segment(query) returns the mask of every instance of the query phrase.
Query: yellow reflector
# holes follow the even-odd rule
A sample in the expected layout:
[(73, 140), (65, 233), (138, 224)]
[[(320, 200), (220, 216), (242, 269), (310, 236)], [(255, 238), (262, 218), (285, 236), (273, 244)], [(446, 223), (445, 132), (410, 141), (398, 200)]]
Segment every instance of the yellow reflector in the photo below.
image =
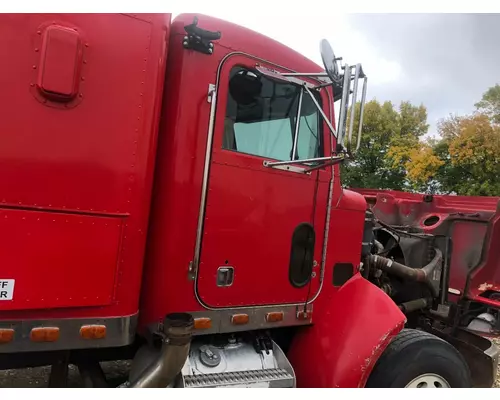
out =
[(13, 340), (14, 334), (14, 329), (0, 329), (0, 343), (7, 343)]
[(235, 314), (231, 316), (231, 323), (234, 325), (243, 325), (248, 323), (249, 322), (249, 318), (248, 314)]
[(194, 319), (194, 328), (197, 329), (210, 329), (212, 326), (212, 322), (210, 318), (198, 318)]
[(269, 322), (279, 322), (283, 320), (284, 318), (284, 313), (282, 312), (271, 312), (266, 314), (266, 321)]
[(80, 336), (84, 339), (102, 339), (106, 337), (106, 326), (102, 325), (85, 325), (80, 328)]
[(38, 342), (53, 342), (59, 340), (59, 328), (55, 327), (41, 327), (37, 328), (33, 328), (31, 331), (30, 336), (31, 341)]

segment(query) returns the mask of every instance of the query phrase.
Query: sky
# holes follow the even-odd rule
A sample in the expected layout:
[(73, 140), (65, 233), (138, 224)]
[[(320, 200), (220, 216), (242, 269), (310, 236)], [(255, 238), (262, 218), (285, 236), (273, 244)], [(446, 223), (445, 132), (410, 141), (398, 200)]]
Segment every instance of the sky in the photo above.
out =
[(278, 17), (273, 14), (238, 13), (228, 10), (220, 9), (210, 14), (258, 31), (283, 43), (321, 65), (319, 42), (323, 37), (329, 40), (337, 56), (342, 56), (345, 62), (352, 64), (360, 62), (368, 78), (367, 100), (374, 98), (380, 101), (392, 101), (396, 107), (401, 101), (408, 100), (417, 105), (424, 104), (428, 109), (429, 135), (435, 136), (438, 120), (453, 114), (466, 114), (474, 111), (474, 103), (480, 100), (483, 92), (500, 81), (500, 53), (497, 42), (500, 37), (500, 14), (442, 14), (438, 13), (418, 14), (359, 14), (340, 12), (326, 12), (313, 15), (282, 15)]

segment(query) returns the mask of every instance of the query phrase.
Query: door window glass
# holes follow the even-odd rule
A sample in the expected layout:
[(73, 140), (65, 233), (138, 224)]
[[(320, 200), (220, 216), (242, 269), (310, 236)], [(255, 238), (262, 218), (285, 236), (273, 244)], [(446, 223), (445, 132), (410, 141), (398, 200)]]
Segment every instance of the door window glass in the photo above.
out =
[[(249, 154), (282, 161), (291, 160), (299, 100), (302, 87), (286, 82), (277, 82), (250, 70), (238, 66), (232, 69), (230, 75), (228, 99), (226, 109), (223, 148)], [(319, 157), (321, 153), (320, 119), (318, 115), (318, 111), (309, 95), (304, 92), (302, 102), (296, 159), (302, 159)], [(319, 95), (316, 100), (321, 104)]]

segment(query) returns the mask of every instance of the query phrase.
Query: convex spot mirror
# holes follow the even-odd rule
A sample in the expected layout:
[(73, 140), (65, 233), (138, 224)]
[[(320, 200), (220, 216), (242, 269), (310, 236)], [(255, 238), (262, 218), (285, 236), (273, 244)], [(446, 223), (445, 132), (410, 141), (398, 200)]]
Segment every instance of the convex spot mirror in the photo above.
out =
[(337, 59), (329, 42), (324, 38), (320, 43), (320, 51), (323, 63), (325, 70), (332, 82), (337, 84), (341, 84), (342, 78), (339, 72), (339, 68), (337, 63)]

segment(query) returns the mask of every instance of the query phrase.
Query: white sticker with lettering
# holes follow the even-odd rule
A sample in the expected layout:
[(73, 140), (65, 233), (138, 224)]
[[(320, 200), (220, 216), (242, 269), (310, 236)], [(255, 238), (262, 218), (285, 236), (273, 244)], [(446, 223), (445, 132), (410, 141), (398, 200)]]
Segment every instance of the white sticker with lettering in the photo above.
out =
[(13, 299), (13, 297), (15, 281), (14, 279), (0, 279), (0, 301), (11, 300)]

